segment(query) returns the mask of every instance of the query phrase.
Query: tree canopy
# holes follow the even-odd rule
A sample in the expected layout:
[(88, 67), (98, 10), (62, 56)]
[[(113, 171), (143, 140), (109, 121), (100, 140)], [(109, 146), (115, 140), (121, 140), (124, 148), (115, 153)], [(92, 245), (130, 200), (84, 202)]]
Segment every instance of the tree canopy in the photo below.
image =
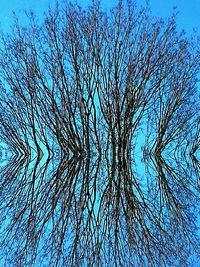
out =
[(99, 2), (95, 1), (85, 9), (75, 4), (58, 5), (53, 9), (49, 8), (42, 25), (38, 25), (36, 15), (29, 13), (29, 26), (23, 28), (16, 18), (12, 34), (1, 34), (0, 59), (0, 139), (11, 153), (6, 165), (1, 167), (0, 180), (0, 240), (1, 256), (5, 266), (178, 266), (190, 266), (199, 254), (199, 247), (197, 223), (200, 181), (198, 152), (199, 146), (199, 94), (197, 89), (200, 60), (198, 42), (177, 31), (175, 13), (167, 20), (158, 19), (151, 16), (148, 8), (139, 9), (134, 1), (121, 1), (108, 12), (104, 11)]

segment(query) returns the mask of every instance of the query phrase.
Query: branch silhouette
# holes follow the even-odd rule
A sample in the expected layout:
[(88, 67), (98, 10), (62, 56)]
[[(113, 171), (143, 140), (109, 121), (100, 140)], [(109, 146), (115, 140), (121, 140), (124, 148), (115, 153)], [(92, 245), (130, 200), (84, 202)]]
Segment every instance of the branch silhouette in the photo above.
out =
[(1, 91), (0, 102), (0, 139), (13, 154), (6, 165), (1, 168), (0, 191), (0, 212), (1, 216), (0, 245), (4, 266), (181, 266), (191, 266), (192, 257), (199, 252), (197, 221), (199, 194), (199, 164), (197, 153), (199, 146), (198, 134), (199, 130), (198, 117), (199, 110), (197, 85), (200, 59), (200, 55), (197, 44), (176, 30), (175, 13), (166, 21), (151, 18), (149, 8), (137, 9), (134, 1), (121, 1), (109, 12), (105, 12), (97, 2), (93, 1), (92, 5), (85, 9), (77, 5), (67, 4), (49, 10), (42, 25), (38, 25), (35, 16), (31, 13), (29, 17), (30, 24), (27, 28), (22, 27), (16, 19), (12, 34), (2, 34), (0, 54)]

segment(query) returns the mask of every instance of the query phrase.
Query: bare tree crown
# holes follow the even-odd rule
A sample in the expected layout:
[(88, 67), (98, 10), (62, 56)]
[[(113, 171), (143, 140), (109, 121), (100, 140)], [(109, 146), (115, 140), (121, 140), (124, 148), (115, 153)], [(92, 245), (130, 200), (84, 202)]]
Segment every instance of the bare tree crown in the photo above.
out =
[(42, 25), (38, 26), (36, 17), (30, 13), (30, 24), (25, 29), (16, 21), (12, 34), (2, 34), (0, 50), (0, 139), (12, 153), (5, 166), (1, 167), (0, 192), (0, 245), (4, 266), (191, 266), (193, 256), (199, 253), (199, 245), (197, 233), (197, 218), (199, 195), (199, 164), (197, 153), (199, 146), (199, 98), (197, 89), (200, 58), (198, 44), (177, 31), (174, 13), (167, 21), (151, 17), (148, 8), (138, 9), (134, 1), (119, 1), (117, 6), (105, 13), (99, 2), (93, 1), (92, 5), (84, 9), (78, 5), (68, 4), (49, 10)]

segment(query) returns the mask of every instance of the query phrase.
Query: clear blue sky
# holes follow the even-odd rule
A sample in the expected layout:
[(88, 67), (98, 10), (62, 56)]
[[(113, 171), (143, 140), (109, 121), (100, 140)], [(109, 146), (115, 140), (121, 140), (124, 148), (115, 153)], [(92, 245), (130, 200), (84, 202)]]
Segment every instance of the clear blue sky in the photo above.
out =
[[(189, 33), (191, 33), (194, 27), (200, 34), (200, 0), (169, 0), (165, 1), (155, 0), (150, 0), (152, 10), (153, 14), (163, 17), (168, 17), (171, 13), (174, 6), (178, 6), (179, 14), (177, 20), (180, 29), (185, 29)], [(49, 4), (54, 2), (54, 0), (0, 0), (0, 22), (1, 26), (5, 31), (9, 30), (10, 26), (12, 23), (12, 11), (15, 10), (18, 14), (19, 10), (28, 9), (32, 9), (37, 15), (40, 20), (42, 15), (47, 9)], [(105, 7), (109, 7), (118, 0), (102, 0), (102, 5)], [(81, 4), (85, 5), (90, 1), (86, 0), (76, 0)], [(138, 0), (139, 5), (145, 2), (145, 0)], [(21, 19), (23, 20), (23, 12), (20, 12)], [(61, 0), (57, 2), (63, 2)]]
[(163, 17), (168, 16), (171, 14), (173, 7), (175, 7), (176, 6), (179, 13), (177, 17), (177, 22), (180, 30), (184, 28), (189, 34), (189, 32), (191, 33), (194, 27), (200, 34), (200, 0), (170, 0), (164, 1), (154, 0), (150, 0), (153, 13), (154, 14), (158, 15)]

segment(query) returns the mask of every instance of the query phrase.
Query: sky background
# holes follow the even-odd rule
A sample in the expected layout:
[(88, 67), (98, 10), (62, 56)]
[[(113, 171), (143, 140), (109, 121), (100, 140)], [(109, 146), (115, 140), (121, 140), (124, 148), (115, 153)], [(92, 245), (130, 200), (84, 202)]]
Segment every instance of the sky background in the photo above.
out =
[[(177, 19), (178, 29), (185, 29), (188, 34), (192, 33), (194, 27), (200, 34), (200, 0), (169, 0), (165, 1), (155, 0), (150, 0), (150, 4), (152, 11), (153, 15), (164, 17), (169, 17), (172, 12), (174, 6), (177, 6), (179, 13)], [(42, 20), (42, 15), (47, 9), (49, 4), (53, 4), (54, 0), (0, 0), (0, 22), (1, 28), (5, 31), (9, 31), (13, 20), (12, 15), (12, 11), (15, 11), (21, 18), (22, 22), (24, 17), (22, 10), (26, 9), (27, 10), (33, 10), (36, 14), (39, 20)], [(111, 6), (118, 1), (116, 0), (102, 0), (102, 6), (107, 7)], [(77, 0), (78, 4), (86, 5), (90, 1), (86, 0)], [(146, 0), (137, 0), (138, 5), (143, 4)], [(64, 2), (61, 0), (57, 2)]]

